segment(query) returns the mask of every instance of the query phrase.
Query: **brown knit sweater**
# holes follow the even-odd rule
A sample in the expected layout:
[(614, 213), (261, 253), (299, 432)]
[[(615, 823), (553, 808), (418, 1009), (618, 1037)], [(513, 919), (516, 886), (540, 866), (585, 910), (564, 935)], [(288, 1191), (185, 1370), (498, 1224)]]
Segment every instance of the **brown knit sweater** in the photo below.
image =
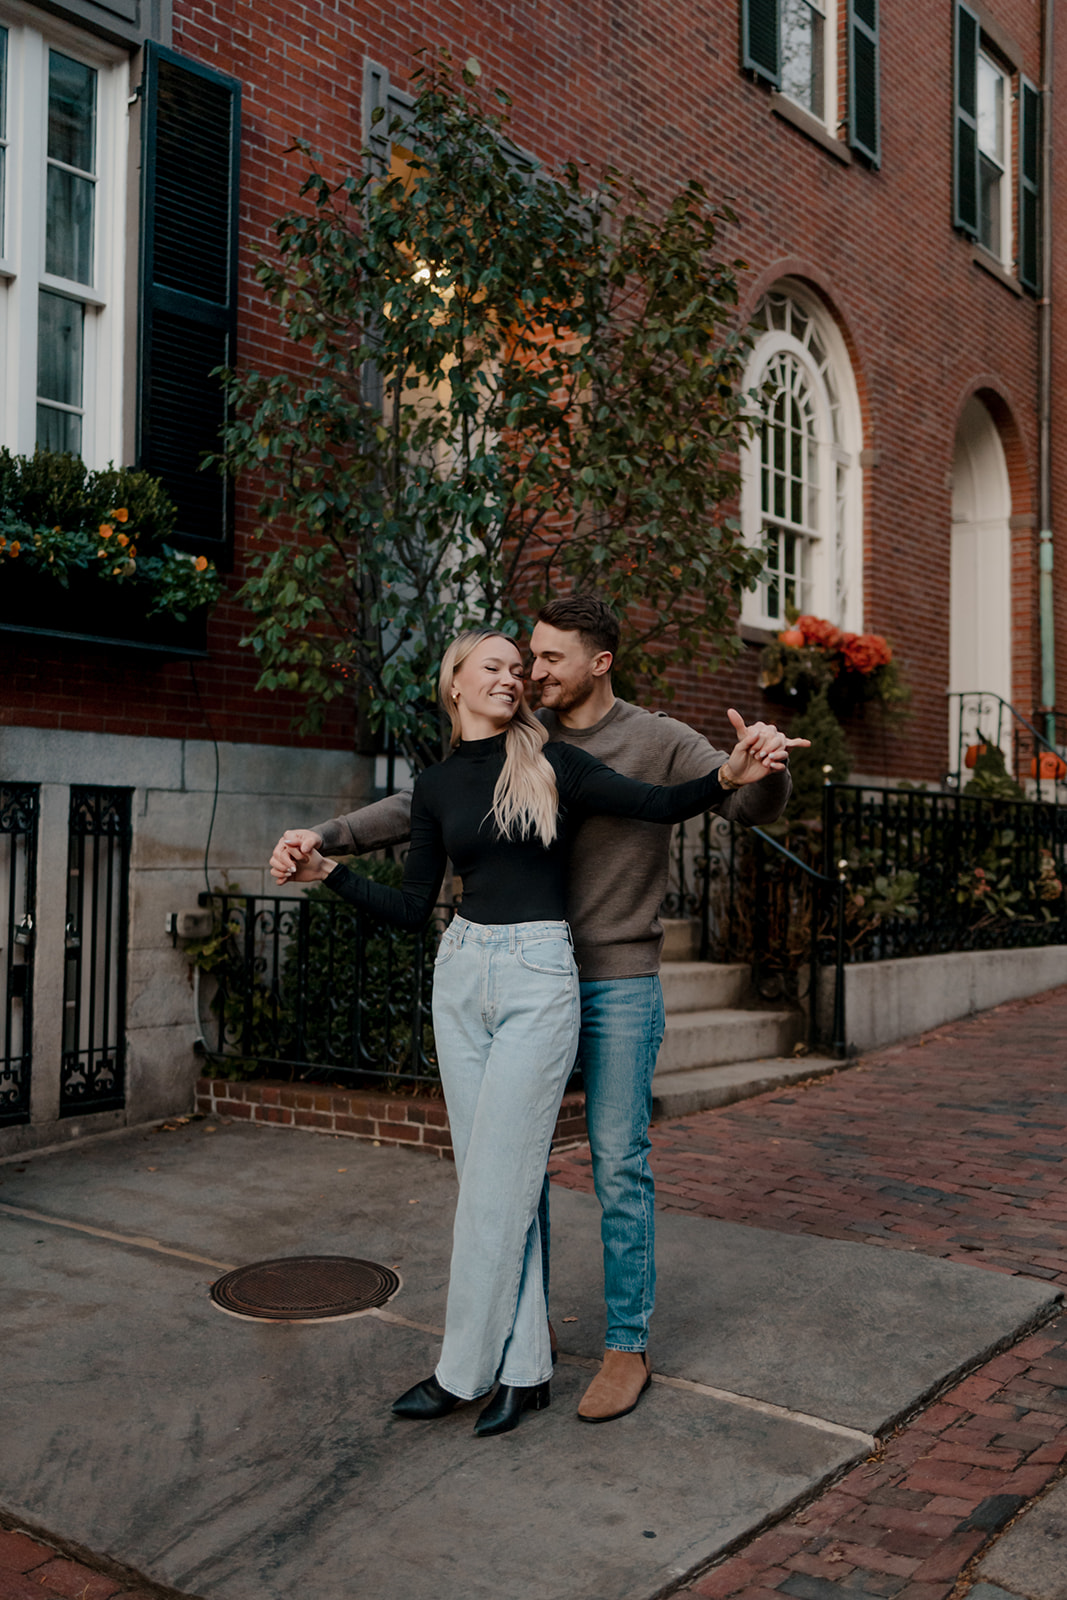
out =
[[(582, 982), (635, 977), (658, 972), (663, 936), (657, 913), (667, 887), (671, 829), (660, 824), (612, 817), (592, 817), (581, 825), (571, 859), (568, 910)], [(620, 773), (653, 784), (674, 784), (704, 776), (722, 765), (728, 756), (688, 726), (663, 714), (650, 712), (617, 699), (606, 716), (590, 728), (565, 729), (550, 710), (540, 713), (551, 739), (577, 745)], [(346, 855), (401, 843), (407, 838), (411, 791), (406, 791), (316, 826), (326, 855)], [(779, 817), (792, 791), (789, 775), (784, 771), (729, 794), (716, 809), (721, 816), (750, 825), (763, 825)]]

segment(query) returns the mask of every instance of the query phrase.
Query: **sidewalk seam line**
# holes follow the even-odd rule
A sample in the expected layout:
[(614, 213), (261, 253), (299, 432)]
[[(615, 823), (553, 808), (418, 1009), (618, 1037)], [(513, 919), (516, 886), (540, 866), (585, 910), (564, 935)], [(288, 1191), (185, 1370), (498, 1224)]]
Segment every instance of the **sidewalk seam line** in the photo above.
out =
[(79, 1232), (140, 1249), (172, 1256), (223, 1271), (235, 1270), (232, 1264), (218, 1261), (198, 1254), (167, 1246), (148, 1236), (131, 1236), (54, 1216), (0, 1202), (0, 1214)]

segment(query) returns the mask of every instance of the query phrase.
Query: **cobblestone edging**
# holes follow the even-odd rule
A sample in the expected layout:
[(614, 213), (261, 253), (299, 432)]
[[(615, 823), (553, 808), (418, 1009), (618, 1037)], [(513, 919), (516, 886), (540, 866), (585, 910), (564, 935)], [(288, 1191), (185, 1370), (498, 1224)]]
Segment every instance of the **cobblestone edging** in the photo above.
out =
[[(257, 1080), (241, 1082), (203, 1078), (196, 1084), (196, 1109), (205, 1115), (354, 1137), (386, 1145), (403, 1146), (451, 1159), (453, 1154), (447, 1115), (443, 1100), (427, 1097), (394, 1097), (368, 1092)], [(572, 1092), (564, 1097), (553, 1138), (554, 1150), (586, 1138), (584, 1095)]]

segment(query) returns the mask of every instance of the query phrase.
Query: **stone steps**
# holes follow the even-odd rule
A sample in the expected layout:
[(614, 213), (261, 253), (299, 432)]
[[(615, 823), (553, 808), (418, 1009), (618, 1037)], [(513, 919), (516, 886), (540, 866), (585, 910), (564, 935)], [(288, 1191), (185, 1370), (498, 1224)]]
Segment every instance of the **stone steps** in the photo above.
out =
[(654, 1117), (662, 1119), (730, 1103), (836, 1067), (830, 1058), (795, 1057), (792, 1049), (804, 1036), (804, 1018), (798, 1010), (752, 1006), (751, 972), (746, 964), (701, 962), (694, 959), (698, 948), (699, 924), (681, 919), (665, 924), (664, 962), (661, 970), (666, 1016), (666, 1029), (653, 1082)]
[(769, 1058), (729, 1063), (684, 1071), (656, 1073), (653, 1080), (653, 1121), (660, 1121), (726, 1105), (788, 1085), (799, 1080), (826, 1074), (837, 1070), (844, 1064), (834, 1058), (819, 1056)]
[(720, 964), (686, 960), (665, 962), (660, 973), (666, 1011), (669, 1015), (743, 1006), (750, 989), (750, 968), (743, 964)]
[(658, 1058), (656, 1073), (674, 1073), (767, 1057), (788, 1056), (802, 1035), (803, 1019), (799, 1012), (784, 1010), (757, 1011), (728, 1007), (684, 1012), (668, 1012), (664, 1039)]

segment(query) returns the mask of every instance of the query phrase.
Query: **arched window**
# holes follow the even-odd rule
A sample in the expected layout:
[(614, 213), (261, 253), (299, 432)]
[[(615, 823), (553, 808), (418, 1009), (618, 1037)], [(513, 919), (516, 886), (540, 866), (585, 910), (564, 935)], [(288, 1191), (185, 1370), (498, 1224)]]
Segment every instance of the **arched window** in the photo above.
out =
[(859, 459), (861, 432), (858, 398), (844, 341), (824, 307), (803, 287), (784, 280), (763, 297), (753, 319), (754, 346), (746, 372), (746, 387), (760, 394), (760, 421), (742, 458), (742, 524), (747, 541), (765, 553), (765, 571), (756, 592), (745, 596), (742, 621), (774, 630), (785, 626), (788, 609), (819, 615), (854, 631), (862, 630), (862, 492)]

